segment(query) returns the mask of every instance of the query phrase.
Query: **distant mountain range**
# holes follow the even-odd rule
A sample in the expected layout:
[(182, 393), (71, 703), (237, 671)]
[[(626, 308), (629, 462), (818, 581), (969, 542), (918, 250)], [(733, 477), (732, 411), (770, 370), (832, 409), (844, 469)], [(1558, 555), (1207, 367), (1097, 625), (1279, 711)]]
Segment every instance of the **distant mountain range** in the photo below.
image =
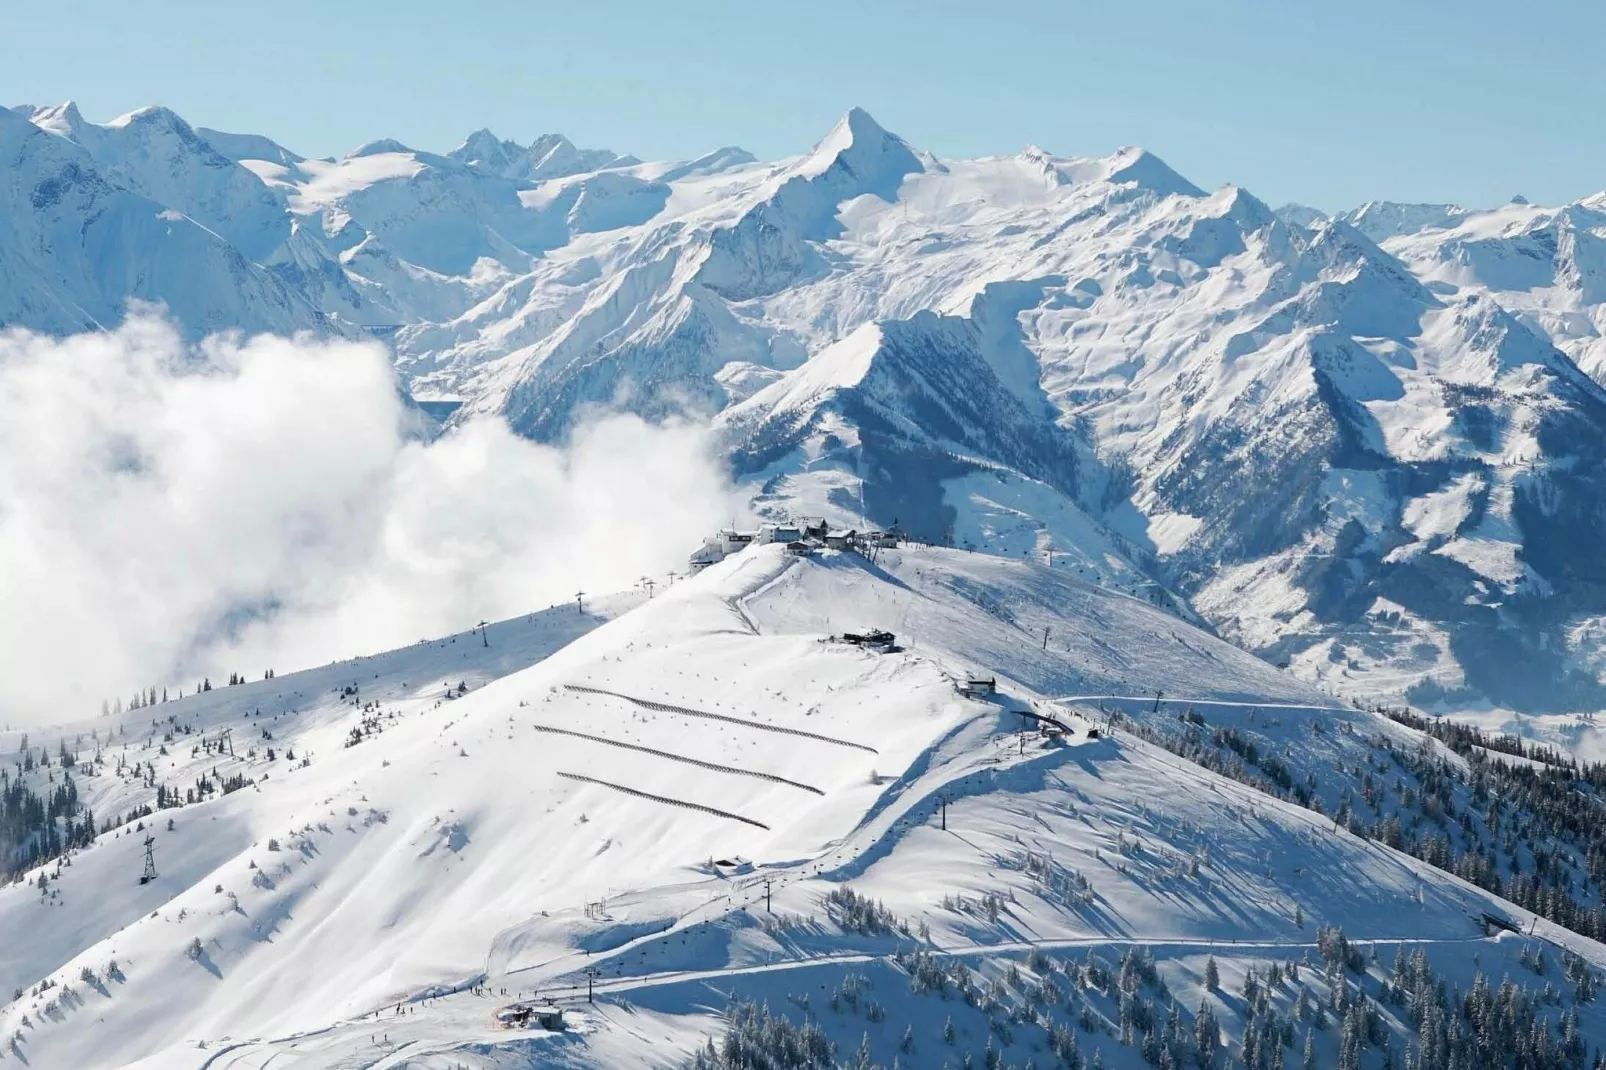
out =
[(1562, 713), (1606, 706), (1606, 568), (1606, 440), (1606, 193), (1555, 209), (1515, 202), (1492, 210), (1376, 203), (1333, 216), (1295, 205), (1274, 211), (1241, 188), (1202, 191), (1143, 149), (1084, 160), (1028, 149), (1012, 157), (949, 161), (918, 150), (854, 109), (807, 154), (769, 164), (729, 147), (688, 162), (648, 163), (545, 134), (526, 147), (481, 130), (444, 156), (376, 140), (339, 160), (309, 160), (263, 137), (197, 129), (160, 107), (93, 125), (70, 106), (0, 110), (0, 323), (60, 334), (115, 324), (131, 299), (161, 303), (192, 336), (220, 329), (383, 335), (415, 397), (462, 399), (454, 421), (496, 412), (533, 439), (560, 439), (591, 405), (712, 418), (761, 511), (819, 513), (840, 524), (897, 522), (917, 536), (1053, 562), (1205, 622), (1240, 645), (1350, 696), (1401, 695), (1432, 709)]

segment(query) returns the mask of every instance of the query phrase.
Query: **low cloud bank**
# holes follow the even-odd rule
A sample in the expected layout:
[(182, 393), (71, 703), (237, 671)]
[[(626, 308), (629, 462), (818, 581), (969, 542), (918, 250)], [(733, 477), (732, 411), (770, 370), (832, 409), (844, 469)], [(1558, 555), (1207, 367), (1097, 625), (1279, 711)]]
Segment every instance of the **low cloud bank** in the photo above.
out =
[(239, 671), (252, 678), (397, 646), (570, 598), (576, 589), (612, 591), (678, 566), (700, 539), (739, 508), (705, 430), (691, 425), (652, 426), (632, 416), (603, 415), (583, 425), (562, 449), (520, 440), (497, 418), (477, 419), (430, 443), (409, 435), (415, 416), (400, 399), (386, 351), (376, 345), (280, 338), (214, 339), (192, 348), (159, 318), (134, 317), (118, 331), (54, 339), (18, 331), (0, 335), (0, 661), (8, 681), (0, 691), (0, 724), (18, 726), (99, 712), (101, 700)]

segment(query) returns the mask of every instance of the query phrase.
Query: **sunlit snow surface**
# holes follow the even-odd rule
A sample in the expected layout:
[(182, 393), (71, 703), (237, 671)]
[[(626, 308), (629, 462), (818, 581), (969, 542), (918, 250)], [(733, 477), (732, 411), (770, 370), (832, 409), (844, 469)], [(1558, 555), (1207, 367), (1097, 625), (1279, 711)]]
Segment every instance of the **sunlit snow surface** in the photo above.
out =
[(1559, 208), (1373, 204), (1333, 217), (1304, 208), (1274, 212), (1241, 187), (1201, 190), (1142, 148), (1086, 159), (1028, 147), (1013, 156), (949, 161), (919, 150), (854, 108), (810, 150), (770, 163), (728, 147), (685, 162), (646, 163), (547, 134), (524, 146), (480, 130), (445, 155), (379, 139), (335, 160), (309, 160), (264, 137), (196, 129), (156, 107), (97, 125), (66, 105), (0, 113), (0, 144), (18, 160), (0, 194), (23, 239), (0, 248), (0, 321), (65, 333), (115, 323), (127, 297), (163, 302), (190, 335), (223, 328), (377, 334), (394, 345), (399, 371), (415, 396), (464, 400), (454, 420), (495, 412), (535, 439), (560, 440), (594, 405), (625, 407), (650, 418), (714, 418), (746, 491), (768, 516), (804, 511), (847, 526), (899, 522), (921, 538), (1011, 555), (1059, 553), (1083, 575), (1205, 618), (1225, 636), (1342, 694), (1459, 712), (1586, 713), (1606, 707), (1606, 675), (1567, 638), (1606, 609), (1592, 556), (1606, 532), (1601, 375), (1606, 279), (1606, 203), (1598, 196)]
[[(1102, 708), (1171, 721), (1189, 699), (1210, 723), (1250, 726), (1278, 743), (1297, 772), (1355, 758), (1378, 731), (1415, 746), (1414, 733), (1349, 708), (1136, 598), (1078, 581), (1067, 570), (955, 550), (917, 548), (797, 559), (771, 546), (748, 550), (637, 605), (564, 606), (387, 654), (194, 696), (124, 716), (111, 745), (181, 787), (204, 767), (256, 777), (253, 787), (150, 819), (160, 877), (139, 886), (143, 832), (108, 833), (62, 868), (49, 898), (27, 883), (0, 890), (6, 986), (28, 988), (49, 976), (74, 988), (15, 1000), (0, 1015), (34, 1067), (675, 1066), (700, 1042), (731, 994), (785, 1001), (864, 970), (892, 1012), (872, 1044), (887, 1065), (906, 1020), (932, 1049), (950, 1012), (979, 1051), (984, 1022), (959, 1006), (921, 1004), (885, 960), (894, 943), (844, 932), (829, 919), (822, 894), (845, 881), (927, 931), (931, 948), (985, 965), (1004, 953), (1152, 945), (1184, 1004), (1196, 1004), (1202, 957), (1214, 951), (1231, 979), (1239, 957), (1298, 955), (1323, 923), (1343, 924), (1352, 940), (1425, 941), (1453, 975), (1512, 956), (1511, 942), (1479, 939), (1470, 915), (1494, 901), (1448, 876), (1109, 729)], [(532, 989), (559, 997), (572, 1029), (556, 1035), (495, 1029), (490, 1011)], [(1093, 895), (1079, 906), (1043, 897), (1020, 866), (1027, 851), (1086, 876)], [(114, 814), (151, 794), (113, 774), (79, 772), (96, 814)], [(901, 650), (877, 655), (829, 638), (872, 625), (895, 631)], [(1034, 707), (1073, 728), (1063, 745), (1021, 731)], [(999, 921), (944, 907), (944, 896), (1006, 898)], [(236, 757), (189, 758), (189, 746), (231, 727)], [(999, 678), (995, 701), (962, 697), (955, 684), (977, 673)], [(835, 1024), (844, 1053), (857, 1047), (863, 1018)], [(77, 978), (116, 959), (119, 977), (88, 986)], [(156, 751), (167, 718), (197, 727)], [(584, 969), (596, 969), (597, 1003), (583, 999)], [(379, 730), (343, 746), (367, 715)], [(1106, 1043), (1113, 1066), (1137, 1055)], [(68, 728), (104, 734), (111, 718)], [(262, 728), (283, 751), (266, 761)]]

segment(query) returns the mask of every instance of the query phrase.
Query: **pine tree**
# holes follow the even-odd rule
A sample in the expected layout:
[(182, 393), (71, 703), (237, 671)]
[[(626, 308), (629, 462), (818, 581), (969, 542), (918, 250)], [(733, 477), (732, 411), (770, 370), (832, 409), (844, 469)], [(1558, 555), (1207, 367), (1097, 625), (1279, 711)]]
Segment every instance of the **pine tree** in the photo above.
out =
[(1219, 971), (1215, 960), (1212, 955), (1207, 961), (1205, 972), (1205, 983), (1207, 990), (1213, 993), (1219, 992), (1220, 984)]
[(1208, 1062), (1212, 1057), (1219, 1040), (1219, 1027), (1211, 1010), (1206, 1001), (1201, 1001), (1194, 1023), (1194, 1041), (1201, 1058)]
[(1360, 1055), (1361, 1041), (1356, 1014), (1347, 1014), (1343, 1020), (1340, 1037), (1338, 1070), (1360, 1070)]

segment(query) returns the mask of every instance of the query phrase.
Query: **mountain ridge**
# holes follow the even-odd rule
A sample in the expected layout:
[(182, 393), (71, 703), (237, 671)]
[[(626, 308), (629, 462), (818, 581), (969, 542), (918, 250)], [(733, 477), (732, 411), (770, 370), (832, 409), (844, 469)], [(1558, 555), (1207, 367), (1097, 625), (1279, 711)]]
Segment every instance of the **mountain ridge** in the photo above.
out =
[[(547, 135), (526, 146), (480, 130), (443, 155), (382, 139), (336, 161), (307, 160), (265, 139), (197, 131), (160, 108), (96, 128), (69, 106), (10, 112), (85, 152), (104, 187), (155, 200), (236, 252), (231, 287), (283, 310), (272, 317), (168, 303), (187, 328), (373, 331), (393, 340), (400, 374), (418, 397), (462, 399), (455, 421), (497, 414), (526, 436), (555, 442), (592, 406), (624, 407), (652, 419), (717, 419), (736, 473), (768, 515), (826, 511), (843, 524), (904, 522), (916, 535), (1013, 553), (1061, 554), (1085, 573), (1199, 612), (1233, 641), (1349, 695), (1414, 699), (1442, 709), (1560, 715), (1606, 704), (1606, 668), (1583, 640), (1606, 622), (1606, 591), (1586, 583), (1606, 492), (1588, 473), (1603, 429), (1597, 376), (1606, 360), (1606, 220), (1594, 198), (1555, 210), (1515, 202), (1489, 211), (1376, 202), (1339, 215), (1268, 206), (1238, 186), (1203, 192), (1142, 148), (1084, 160), (1035, 149), (979, 160), (938, 160), (853, 109), (809, 151), (767, 165), (731, 148), (686, 163), (648, 163)], [(116, 318), (104, 296), (92, 318), (45, 312), (72, 303), (52, 293), (0, 317), (59, 333)], [(863, 331), (879, 331), (863, 379), (831, 383), (830, 367)]]

